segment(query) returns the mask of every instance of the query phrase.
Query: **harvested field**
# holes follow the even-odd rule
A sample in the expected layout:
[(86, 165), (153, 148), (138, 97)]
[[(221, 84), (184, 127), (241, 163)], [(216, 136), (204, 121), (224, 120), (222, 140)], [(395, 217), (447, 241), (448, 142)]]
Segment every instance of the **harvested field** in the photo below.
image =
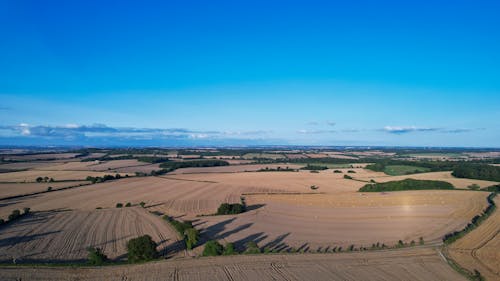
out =
[(147, 165), (142, 165), (126, 167), (118, 168), (113, 170), (114, 172), (121, 173), (126, 173), (133, 174), (137, 172), (148, 173), (149, 173), (154, 170), (160, 170), (160, 164), (145, 164)]
[(282, 159), (286, 157), (282, 154), (268, 153), (248, 153), (244, 155), (243, 154), (242, 158), (251, 160), (256, 158), (259, 159), (271, 159), (275, 160), (278, 159)]
[[(0, 170), (6, 170), (4, 171), (10, 170), (14, 171), (19, 170), (24, 170), (38, 168), (50, 166), (54, 165), (54, 162), (40, 161), (36, 161), (38, 162), (19, 162), (3, 164), (0, 164)], [(77, 163), (79, 162), (74, 162)]]
[(0, 217), (7, 217), (12, 210), (28, 207), (36, 211), (46, 211), (57, 209), (93, 210), (97, 207), (110, 208), (114, 207), (116, 203), (120, 202), (124, 204), (128, 202), (136, 204), (142, 201), (146, 202), (148, 206), (155, 206), (147, 209), (165, 212), (171, 215), (187, 215), (210, 214), (215, 212), (220, 204), (226, 202), (239, 202), (241, 194), (247, 192), (276, 192), (283, 191), (260, 187), (244, 187), (231, 186), (212, 182), (180, 180), (160, 177), (136, 177), (123, 179), (72, 189), (41, 194), (36, 196), (24, 197), (20, 199), (5, 200), (0, 203), (7, 206), (0, 209)]
[(200, 167), (184, 168), (178, 169), (168, 174), (184, 174), (207, 173), (229, 173), (244, 172), (257, 171), (261, 169), (265, 169), (266, 167), (270, 169), (276, 169), (279, 167), (283, 168), (298, 169), (302, 167), (302, 165), (290, 164), (256, 164), (252, 165), (238, 165), (228, 166), (206, 167)]
[(320, 248), (340, 246), (345, 248), (351, 245), (370, 247), (374, 243), (380, 242), (393, 247), (400, 239), (408, 243), (412, 240), (417, 241), (422, 236), (428, 243), (439, 243), (446, 233), (464, 227), (473, 216), (481, 212), (486, 206), (486, 193), (461, 191), (441, 191), (421, 192), (409, 191), (384, 194), (359, 194), (354, 193), (334, 194), (267, 195), (258, 195), (246, 196), (247, 203), (251, 206), (255, 206), (255, 210), (236, 216), (200, 217), (197, 225), (207, 237), (216, 237), (235, 244), (240, 247), (250, 240), (258, 242), (259, 246), (282, 250), (292, 248), (304, 250), (316, 250)]
[(263, 255), (247, 255), (183, 260), (163, 261), (138, 265), (106, 267), (74, 268), (50, 267), (11, 267), (5, 266), (0, 269), (0, 277), (7, 281), (23, 280), (48, 281), (70, 280), (97, 281), (105, 280), (112, 281), (147, 281), (174, 280), (204, 281), (219, 280), (247, 280), (251, 281), (272, 280), (309, 280), (314, 281), (331, 280), (355, 280), (386, 281), (407, 280), (466, 281), (466, 279), (457, 273), (443, 261), (435, 250), (426, 248), (406, 249), (394, 251), (385, 251), (354, 253), (332, 254)]
[(63, 182), (41, 183), (0, 183), (0, 199), (3, 198), (13, 196), (29, 194), (33, 193), (38, 192), (46, 191), (49, 186), (54, 190), (71, 186), (76, 186), (90, 183), (86, 181), (72, 181), (70, 182)]
[[(110, 173), (103, 172), (85, 171), (69, 171), (65, 170), (61, 171), (51, 170), (27, 170), (29, 171), (24, 171), (8, 173), (0, 173), (0, 182), (35, 182), (37, 177), (47, 177), (52, 178), (57, 181), (72, 180), (85, 180), (87, 176), (91, 176), (95, 177), (99, 176), (103, 176)], [(125, 172), (122, 176), (126, 176)]]
[(500, 199), (497, 195), (495, 201), (497, 208), (493, 214), (477, 228), (449, 246), (448, 251), (452, 259), (453, 259), (460, 265), (470, 271), (477, 270), (488, 280), (500, 280), (500, 212), (498, 208), (500, 205)]
[(497, 182), (480, 180), (472, 179), (460, 178), (456, 178), (451, 175), (451, 172), (431, 172), (427, 173), (422, 173), (409, 175), (395, 176), (386, 176), (388, 175), (375, 176), (353, 175), (354, 178), (369, 181), (371, 178), (378, 182), (382, 182), (402, 180), (408, 178), (420, 180), (437, 180), (449, 182), (457, 188), (461, 188), (464, 189), (473, 184), (478, 184), (481, 188), (493, 185), (498, 184)]
[(38, 212), (21, 219), (6, 227), (0, 228), (0, 261), (10, 262), (15, 258), (17, 263), (49, 261), (55, 262), (74, 261), (84, 261), (87, 257), (86, 248), (90, 246), (102, 248), (104, 253), (113, 260), (123, 260), (126, 256), (126, 241), (144, 234), (149, 234), (158, 244), (158, 250), (164, 253), (166, 248), (172, 251), (172, 255), (182, 254), (181, 243), (177, 242), (177, 235), (166, 222), (141, 208), (131, 207), (131, 208), (85, 211), (60, 211)]
[(100, 162), (99, 164), (95, 164), (88, 167), (94, 171), (100, 171), (104, 172), (106, 171), (113, 170), (121, 168), (133, 167), (137, 166), (150, 165), (150, 163), (141, 162), (137, 160), (133, 159), (128, 159), (130, 160), (119, 160)]
[(50, 159), (66, 159), (75, 158), (75, 156), (79, 154), (75, 153), (46, 153), (44, 154), (39, 154), (17, 155), (5, 155), (2, 157), (6, 160), (23, 161), (47, 160)]

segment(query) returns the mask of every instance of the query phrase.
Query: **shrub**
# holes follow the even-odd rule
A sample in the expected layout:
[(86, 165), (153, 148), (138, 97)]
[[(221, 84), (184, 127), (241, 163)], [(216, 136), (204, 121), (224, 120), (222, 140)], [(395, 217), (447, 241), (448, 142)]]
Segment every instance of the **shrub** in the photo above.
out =
[(223, 255), (233, 255), (238, 253), (235, 250), (234, 244), (232, 243), (227, 243), (225, 248), (224, 249)]
[(334, 170), (333, 174), (334, 173), (342, 173), (342, 171), (340, 170)]
[(309, 189), (313, 190), (317, 190), (319, 187), (320, 186), (313, 185), (309, 187), (311, 188)]
[(130, 207), (133, 205), (129, 202), (127, 203), (126, 203), (125, 207)]
[(1, 225), (5, 224), (5, 220), (4, 219), (0, 219), (0, 225)]
[(23, 210), (23, 215), (26, 215), (30, 213), (30, 208), (29, 207), (25, 207)]
[(185, 237), (185, 241), (187, 249), (190, 250), (198, 243), (199, 234), (198, 230), (193, 227), (186, 229), (184, 235)]
[(16, 209), (17, 210), (13, 210), (11, 214), (9, 215), (8, 220), (11, 221), (12, 221), (20, 217), (21, 216), (21, 212), (20, 211)]
[(344, 177), (343, 175), (344, 179), (354, 179), (352, 177), (348, 175), (344, 175)]
[(423, 237), (420, 237), (419, 240), (419, 245), (424, 245), (424, 241)]
[(226, 203), (222, 203), (219, 207), (216, 214), (218, 215), (222, 215), (235, 214), (243, 213), (245, 210), (246, 209), (244, 205), (239, 203), (232, 204)]
[(147, 261), (152, 260), (158, 257), (158, 253), (156, 249), (156, 244), (149, 235), (145, 235), (132, 239), (127, 242), (128, 260), (130, 262)]
[(53, 191), (51, 190), (54, 189), (50, 186), (48, 187), (47, 188), (47, 192)]
[(123, 204), (121, 203), (117, 203), (116, 206), (116, 208), (122, 208), (123, 206)]
[(146, 203), (144, 202), (140, 202), (139, 204), (143, 209), (145, 207)]
[(353, 170), (348, 170), (347, 173), (357, 173)]
[(310, 173), (319, 173), (319, 171), (317, 170), (311, 170)]
[(36, 179), (36, 183), (37, 182), (39, 183), (43, 181), (43, 178), (41, 177), (37, 177)]
[(222, 254), (223, 252), (223, 247), (221, 244), (214, 240), (211, 240), (205, 243), (205, 247), (203, 252), (203, 256), (218, 256)]
[(480, 188), (480, 186), (476, 184), (472, 184), (470, 185), (466, 188), (473, 190), (479, 190)]
[(104, 264), (108, 259), (108, 258), (103, 252), (100, 248), (89, 247), (87, 248), (88, 256), (88, 264), (98, 266)]
[(250, 242), (246, 243), (246, 249), (244, 253), (247, 254), (258, 254), (262, 252), (255, 241), (248, 241)]

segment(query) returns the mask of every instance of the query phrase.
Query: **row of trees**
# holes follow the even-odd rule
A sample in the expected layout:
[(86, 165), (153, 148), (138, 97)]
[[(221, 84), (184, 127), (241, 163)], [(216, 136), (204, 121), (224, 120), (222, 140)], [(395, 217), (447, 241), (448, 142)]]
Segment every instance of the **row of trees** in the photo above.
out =
[(12, 211), (7, 220), (1, 219), (0, 220), (0, 225), (7, 224), (5, 223), (10, 223), (21, 218), (31, 213), (31, 209), (27, 207), (25, 207), (22, 213), (20, 210), (16, 209)]
[[(150, 261), (155, 259), (159, 257), (159, 254), (156, 248), (158, 246), (149, 235), (144, 235), (139, 237), (129, 240), (126, 245), (127, 249), (127, 254), (128, 262), (133, 263), (139, 262)], [(101, 248), (93, 247), (87, 247), (88, 257), (88, 264), (97, 266), (102, 265), (109, 261), (108, 257), (104, 253)]]
[(359, 189), (359, 192), (378, 192), (391, 191), (414, 190), (427, 190), (440, 189), (447, 190), (454, 189), (453, 185), (447, 182), (441, 181), (425, 180), (405, 179), (405, 180), (385, 182), (386, 183), (375, 183), (367, 184)]
[(462, 164), (457, 166), (453, 170), (452, 175), (456, 177), (463, 178), (467, 178), (484, 180), (495, 181), (500, 182), (500, 167), (491, 165), (483, 164)]
[(172, 218), (167, 215), (163, 215), (163, 219), (169, 222), (183, 238), (187, 249), (190, 250), (198, 243), (199, 239), (199, 233), (197, 229), (193, 227), (192, 222), (188, 221), (178, 221)]
[(117, 179), (119, 179), (123, 177), (119, 174), (115, 174), (114, 176), (112, 175), (105, 175), (102, 177), (95, 177), (89, 176), (85, 179), (88, 181), (90, 181), (94, 184)]

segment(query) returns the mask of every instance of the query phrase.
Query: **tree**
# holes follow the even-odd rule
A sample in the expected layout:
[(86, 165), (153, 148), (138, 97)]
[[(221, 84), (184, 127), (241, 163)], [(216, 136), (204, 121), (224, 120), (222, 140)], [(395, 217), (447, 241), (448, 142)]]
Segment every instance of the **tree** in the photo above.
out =
[(143, 209), (145, 207), (146, 203), (144, 202), (140, 202), (139, 204)]
[(21, 216), (21, 212), (20, 211), (16, 209), (17, 210), (13, 210), (11, 214), (9, 216), (8, 218), (10, 222), (11, 221), (12, 221), (20, 217)]
[(130, 207), (133, 205), (129, 202), (127, 203), (126, 203), (125, 207)]
[(149, 235), (144, 235), (139, 237), (132, 239), (127, 242), (128, 260), (130, 262), (148, 261), (157, 258), (159, 254), (156, 249), (156, 244)]
[(36, 180), (36, 182), (41, 183), (43, 180), (43, 178), (41, 177), (37, 177)]
[(419, 239), (419, 243), (420, 245), (424, 245), (424, 241), (423, 237), (420, 237)]
[(52, 187), (50, 186), (48, 187), (47, 188), (47, 192), (48, 192), (52, 191)]
[(203, 256), (218, 256), (222, 254), (223, 252), (223, 247), (221, 244), (214, 240), (211, 240), (205, 243), (205, 247), (203, 252)]
[(25, 207), (23, 210), (23, 215), (29, 214), (30, 212), (30, 208), (29, 207)]
[(187, 249), (190, 250), (198, 243), (199, 234), (198, 230), (192, 227), (185, 230), (185, 240)]
[(257, 254), (261, 253), (260, 249), (255, 241), (249, 241), (246, 245), (246, 249), (244, 253), (247, 254)]
[(223, 253), (223, 255), (232, 255), (236, 254), (235, 248), (233, 243), (227, 243)]
[(122, 208), (123, 206), (123, 204), (121, 203), (117, 203), (116, 206), (116, 208)]
[(89, 247), (87, 248), (88, 256), (88, 262), (90, 265), (94, 265), (98, 266), (104, 264), (108, 259), (108, 258), (103, 252), (100, 248)]

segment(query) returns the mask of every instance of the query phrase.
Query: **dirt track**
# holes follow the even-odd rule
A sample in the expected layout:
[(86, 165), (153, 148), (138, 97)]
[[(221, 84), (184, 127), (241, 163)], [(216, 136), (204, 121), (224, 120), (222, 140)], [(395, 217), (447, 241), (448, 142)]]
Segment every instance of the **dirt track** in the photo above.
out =
[(47, 267), (36, 268), (28, 267), (0, 267), (0, 279), (7, 281), (13, 280), (56, 281), (68, 280), (95, 281), (101, 280), (114, 281), (143, 281), (178, 280), (200, 281), (223, 280), (231, 281), (236, 280), (260, 281), (271, 280), (289, 281), (294, 280), (309, 280), (314, 281), (331, 280), (355, 280), (386, 281), (407, 280), (466, 281), (466, 279), (454, 271), (438, 254), (435, 250), (428, 248), (413, 248), (394, 251), (365, 252), (334, 254), (261, 255), (251, 256), (235, 256), (168, 261), (163, 261), (139, 265), (104, 267), (75, 268)]

